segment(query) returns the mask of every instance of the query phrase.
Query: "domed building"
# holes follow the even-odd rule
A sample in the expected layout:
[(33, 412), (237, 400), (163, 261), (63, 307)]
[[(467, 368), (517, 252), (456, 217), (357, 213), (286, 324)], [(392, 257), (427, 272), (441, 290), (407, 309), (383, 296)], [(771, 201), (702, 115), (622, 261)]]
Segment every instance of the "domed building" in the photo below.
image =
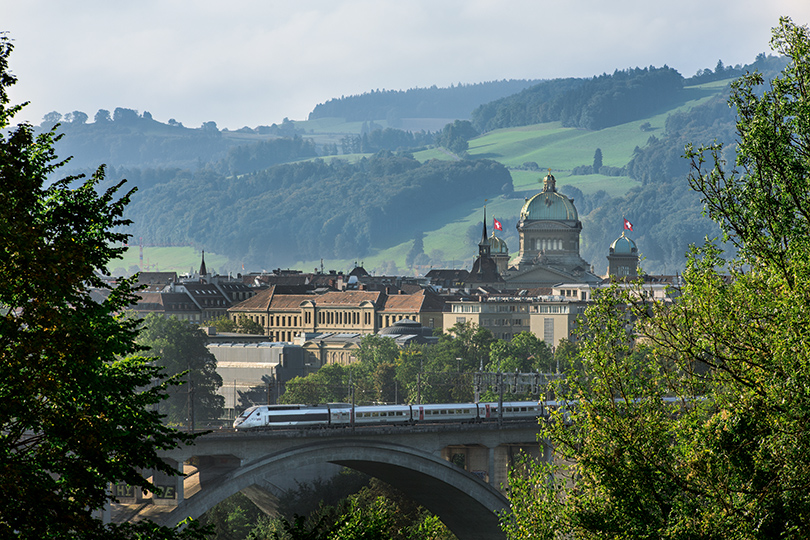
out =
[(633, 240), (625, 236), (623, 231), (622, 235), (611, 244), (609, 249), (608, 260), (608, 276), (623, 278), (629, 277), (634, 278), (638, 276), (638, 266), (639, 258), (637, 246)]
[(560, 282), (583, 283), (597, 282), (601, 279), (592, 273), (590, 264), (580, 256), (580, 235), (583, 228), (573, 201), (556, 190), (556, 179), (550, 172), (543, 180), (543, 190), (525, 201), (520, 213), (520, 218), (517, 227), (519, 235), (519, 254), (513, 262), (513, 266), (504, 277), (510, 286), (549, 286)]

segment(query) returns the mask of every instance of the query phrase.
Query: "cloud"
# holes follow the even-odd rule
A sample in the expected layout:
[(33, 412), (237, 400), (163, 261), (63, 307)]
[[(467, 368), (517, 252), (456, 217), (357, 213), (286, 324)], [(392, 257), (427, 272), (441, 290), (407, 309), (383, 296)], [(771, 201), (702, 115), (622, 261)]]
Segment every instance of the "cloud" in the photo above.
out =
[(40, 0), (0, 0), (4, 23), (17, 45), (10, 64), (21, 81), (10, 95), (17, 101), (32, 100), (24, 116), (37, 123), (45, 112), (83, 110), (91, 116), (99, 108), (125, 107), (149, 111), (160, 121), (173, 117), (190, 127), (212, 120), (229, 129), (278, 122), (285, 117), (302, 120), (317, 103), (336, 97), (378, 89), (395, 89), (511, 78), (545, 78), (594, 75), (628, 67), (669, 64), (687, 76), (722, 59), (727, 64), (746, 63), (768, 48), (770, 29), (784, 13), (800, 24), (810, 21), (810, 3), (780, 0), (770, 2), (727, 0), (712, 2), (689, 0), (671, 4), (630, 0), (513, 1), (471, 0), (381, 2), (377, 0), (282, 2), (247, 0), (228, 4), (217, 1), (146, 0), (126, 3), (91, 0), (75, 3)]

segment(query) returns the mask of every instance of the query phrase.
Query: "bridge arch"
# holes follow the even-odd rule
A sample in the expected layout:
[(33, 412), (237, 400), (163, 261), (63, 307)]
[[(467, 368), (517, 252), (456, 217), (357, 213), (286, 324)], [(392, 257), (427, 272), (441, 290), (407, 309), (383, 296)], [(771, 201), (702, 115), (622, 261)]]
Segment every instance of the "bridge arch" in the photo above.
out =
[(470, 540), (503, 538), (496, 512), (508, 510), (508, 500), (496, 489), (477, 477), (440, 458), (414, 448), (393, 443), (371, 440), (342, 439), (309, 443), (269, 454), (239, 467), (210, 486), (184, 501), (174, 510), (160, 519), (164, 525), (174, 525), (187, 517), (197, 518), (221, 501), (242, 490), (262, 483), (264, 478), (327, 462), (349, 467), (380, 479), (395, 487), (432, 512), (461, 540)]

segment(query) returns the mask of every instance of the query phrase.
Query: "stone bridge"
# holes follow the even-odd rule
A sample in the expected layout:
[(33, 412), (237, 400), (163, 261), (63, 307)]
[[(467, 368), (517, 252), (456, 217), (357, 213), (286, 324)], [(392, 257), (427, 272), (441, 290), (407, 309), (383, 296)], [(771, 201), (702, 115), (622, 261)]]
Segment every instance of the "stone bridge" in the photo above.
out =
[(238, 492), (244, 493), (264, 511), (273, 515), (279, 495), (298, 484), (334, 474), (345, 466), (380, 479), (400, 490), (433, 513), (461, 540), (502, 538), (497, 513), (508, 509), (508, 501), (500, 489), (506, 484), (509, 466), (520, 451), (548, 460), (549, 450), (537, 441), (538, 425), (533, 421), (510, 423), (444, 424), (253, 431), (218, 431), (199, 437), (194, 444), (164, 453), (162, 457), (185, 475), (179, 477), (153, 476), (152, 482), (161, 489), (159, 493), (143, 494), (124, 485), (112, 486), (120, 502), (111, 508), (112, 520), (121, 521), (148, 518), (163, 525), (174, 525), (188, 517), (197, 518), (221, 501)]

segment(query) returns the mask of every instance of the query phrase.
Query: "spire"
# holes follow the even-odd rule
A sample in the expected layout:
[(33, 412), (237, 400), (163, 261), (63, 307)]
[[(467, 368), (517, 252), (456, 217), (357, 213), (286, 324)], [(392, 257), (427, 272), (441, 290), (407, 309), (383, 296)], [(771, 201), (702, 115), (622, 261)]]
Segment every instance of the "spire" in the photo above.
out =
[(199, 274), (201, 277), (206, 275), (208, 273), (206, 267), (204, 259), (204, 250), (202, 250), (202, 256), (201, 265), (199, 270)]
[(481, 245), (484, 243), (488, 243), (488, 238), (487, 229), (486, 222), (487, 224), (486, 211), (486, 205), (484, 205), (483, 214), (483, 220), (482, 237), (481, 242), (478, 244)]
[(482, 232), (482, 237), (479, 243), (479, 257), (485, 256), (488, 257), (490, 256), (490, 244), (487, 233), (487, 229), (486, 206), (484, 206), (484, 212)]

